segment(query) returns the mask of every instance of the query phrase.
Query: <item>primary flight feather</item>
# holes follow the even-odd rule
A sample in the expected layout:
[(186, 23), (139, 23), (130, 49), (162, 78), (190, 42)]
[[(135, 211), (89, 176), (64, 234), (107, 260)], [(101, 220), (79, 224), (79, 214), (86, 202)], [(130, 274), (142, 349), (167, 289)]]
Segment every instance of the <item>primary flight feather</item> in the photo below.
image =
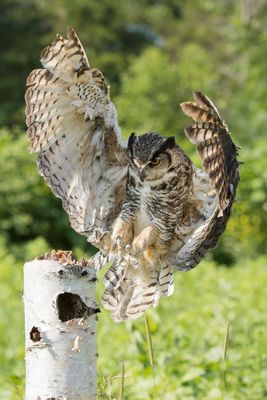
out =
[(27, 79), (26, 106), (26, 120), (31, 151), (38, 153), (38, 169), (56, 196), (60, 198), (74, 230), (87, 237), (88, 241), (101, 250), (91, 260), (98, 269), (110, 261), (112, 265), (105, 274), (104, 281), (106, 288), (102, 299), (104, 307), (110, 310), (115, 321), (138, 318), (150, 305), (157, 306), (160, 296), (170, 296), (173, 292), (173, 270), (190, 270), (200, 262), (207, 250), (215, 246), (227, 223), (235, 196), (236, 188), (239, 180), (237, 154), (237, 149), (230, 136), (229, 130), (212, 101), (200, 92), (194, 92), (194, 102), (181, 103), (182, 111), (194, 120), (194, 124), (185, 130), (187, 136), (196, 146), (203, 164), (203, 171), (197, 169), (172, 137), (164, 137), (152, 131), (139, 136), (131, 134), (127, 144), (122, 140), (115, 107), (110, 99), (109, 90), (103, 75), (98, 69), (91, 67), (81, 43), (73, 29), (69, 28), (67, 38), (57, 35), (55, 41), (41, 53), (42, 69), (33, 70)]

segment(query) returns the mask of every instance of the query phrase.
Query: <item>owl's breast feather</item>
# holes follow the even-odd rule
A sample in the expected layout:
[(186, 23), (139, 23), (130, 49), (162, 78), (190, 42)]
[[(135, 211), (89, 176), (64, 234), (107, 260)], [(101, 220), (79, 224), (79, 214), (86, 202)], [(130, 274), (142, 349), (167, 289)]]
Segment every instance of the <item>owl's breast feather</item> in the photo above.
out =
[(151, 220), (148, 214), (145, 209), (141, 208), (137, 214), (136, 217), (134, 225), (134, 237), (135, 237), (149, 225), (150, 225), (151, 221)]
[(147, 207), (147, 200), (149, 196), (149, 194), (151, 190), (149, 186), (149, 185), (144, 184), (140, 189), (139, 196), (140, 196), (139, 200), (139, 204), (140, 204), (139, 210), (136, 215), (134, 226), (134, 235), (135, 237), (144, 229), (149, 225), (151, 224), (151, 220)]

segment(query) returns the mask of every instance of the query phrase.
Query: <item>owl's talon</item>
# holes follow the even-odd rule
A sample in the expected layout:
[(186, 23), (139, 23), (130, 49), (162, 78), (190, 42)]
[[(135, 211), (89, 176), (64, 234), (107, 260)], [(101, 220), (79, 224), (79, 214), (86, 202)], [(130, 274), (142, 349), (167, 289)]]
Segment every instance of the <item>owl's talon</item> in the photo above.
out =
[(131, 223), (124, 221), (119, 218), (118, 218), (113, 229), (112, 236), (111, 235), (112, 241), (112, 251), (116, 251), (120, 252), (129, 251), (125, 249), (127, 248), (126, 247), (132, 239), (132, 227)]
[(130, 253), (126, 254), (125, 259), (128, 264), (132, 264), (132, 258), (130, 254), (128, 254)]
[(128, 253), (130, 251), (131, 247), (131, 246), (128, 242), (125, 247), (125, 249)]
[[(125, 250), (125, 244), (122, 238), (121, 237), (119, 238), (118, 251), (120, 251), (120, 252), (124, 250)], [(118, 242), (118, 239), (117, 240)]]
[(115, 251), (117, 246), (116, 247), (116, 243), (113, 242), (111, 245), (111, 251)]
[(122, 237), (120, 235), (113, 240), (111, 247), (111, 251), (115, 252), (116, 250), (119, 254), (120, 253), (124, 251), (129, 252), (130, 248), (131, 250), (131, 245), (129, 243), (125, 243)]

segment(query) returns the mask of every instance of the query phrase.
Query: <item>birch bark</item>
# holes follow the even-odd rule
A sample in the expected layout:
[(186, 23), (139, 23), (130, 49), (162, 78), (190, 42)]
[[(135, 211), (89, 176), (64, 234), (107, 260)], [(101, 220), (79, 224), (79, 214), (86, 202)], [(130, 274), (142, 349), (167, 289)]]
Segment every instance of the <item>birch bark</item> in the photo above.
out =
[(26, 400), (96, 400), (96, 362), (97, 358), (96, 343), (96, 331), (98, 306), (95, 295), (95, 273), (93, 269), (89, 268), (85, 261), (80, 262), (76, 261), (70, 252), (54, 252), (49, 255), (26, 263), (24, 267), (24, 290), (26, 353)]

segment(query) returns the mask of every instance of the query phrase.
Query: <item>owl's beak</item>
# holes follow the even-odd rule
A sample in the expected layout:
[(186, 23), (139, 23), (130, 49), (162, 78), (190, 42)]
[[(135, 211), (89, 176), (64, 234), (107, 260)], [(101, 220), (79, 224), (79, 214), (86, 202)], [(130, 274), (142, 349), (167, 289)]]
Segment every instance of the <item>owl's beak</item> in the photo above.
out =
[(143, 167), (140, 171), (139, 169), (139, 173), (141, 181), (143, 182), (147, 175), (147, 174), (144, 168)]

